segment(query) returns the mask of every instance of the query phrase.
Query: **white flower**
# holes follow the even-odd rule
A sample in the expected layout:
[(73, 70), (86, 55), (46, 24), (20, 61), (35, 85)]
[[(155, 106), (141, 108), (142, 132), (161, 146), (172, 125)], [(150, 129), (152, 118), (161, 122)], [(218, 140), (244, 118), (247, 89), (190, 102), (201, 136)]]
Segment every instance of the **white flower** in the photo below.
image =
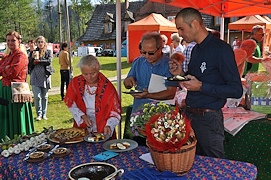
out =
[[(25, 148), (24, 149), (25, 145), (23, 144), (19, 144), (19, 148), (22, 152)], [(26, 144), (26, 143), (25, 142), (25, 144)]]
[(15, 154), (19, 154), (21, 152), (19, 148), (16, 148), (14, 151)]
[(20, 143), (24, 146), (28, 143), (25, 142)]
[(30, 140), (26, 140), (27, 145), (30, 147), (32, 147), (32, 142)]
[(5, 150), (1, 152), (1, 155), (5, 157), (9, 157), (10, 154), (8, 150)]
[(14, 148), (12, 147), (11, 146), (8, 150), (8, 151), (11, 155), (14, 151)]
[(27, 144), (25, 145), (24, 146), (24, 150), (27, 151), (29, 150), (29, 145)]
[(30, 139), (31, 142), (35, 141), (35, 139), (36, 138), (32, 137)]
[(32, 143), (32, 147), (36, 147), (38, 145), (37, 141), (33, 141)]

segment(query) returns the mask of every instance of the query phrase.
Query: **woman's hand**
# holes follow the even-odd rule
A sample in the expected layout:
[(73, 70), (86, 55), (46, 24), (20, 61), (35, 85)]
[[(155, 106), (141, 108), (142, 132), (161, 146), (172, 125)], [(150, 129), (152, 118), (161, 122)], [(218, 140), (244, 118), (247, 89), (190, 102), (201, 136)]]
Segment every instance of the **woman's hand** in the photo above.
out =
[(104, 128), (104, 132), (105, 136), (106, 134), (111, 135), (112, 132), (110, 126), (105, 126)]
[(87, 115), (82, 115), (81, 117), (87, 126), (88, 127), (92, 127), (92, 125), (93, 125), (91, 120), (90, 119)]

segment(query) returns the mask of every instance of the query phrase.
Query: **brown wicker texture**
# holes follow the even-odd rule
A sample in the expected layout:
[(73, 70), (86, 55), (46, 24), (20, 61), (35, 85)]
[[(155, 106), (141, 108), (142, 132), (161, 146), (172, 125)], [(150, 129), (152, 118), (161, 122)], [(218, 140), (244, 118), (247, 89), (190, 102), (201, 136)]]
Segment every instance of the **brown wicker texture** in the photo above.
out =
[(161, 152), (157, 151), (150, 147), (148, 143), (147, 144), (149, 148), (152, 158), (156, 166), (159, 171), (163, 171), (167, 170), (175, 173), (182, 174), (180, 175), (187, 173), (191, 168), (193, 164), (195, 158), (196, 146), (197, 141), (193, 136), (193, 141), (190, 145), (186, 145), (182, 147), (181, 147), (180, 151), (175, 153), (165, 152)]

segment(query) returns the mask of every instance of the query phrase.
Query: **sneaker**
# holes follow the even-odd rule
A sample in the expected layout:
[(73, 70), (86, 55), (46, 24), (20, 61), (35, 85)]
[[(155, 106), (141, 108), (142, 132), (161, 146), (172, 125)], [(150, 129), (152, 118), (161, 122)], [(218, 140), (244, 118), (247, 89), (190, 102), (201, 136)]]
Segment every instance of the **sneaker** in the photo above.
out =
[(40, 116), (39, 116), (35, 119), (38, 121), (39, 121), (43, 118)]
[(49, 119), (45, 116), (43, 116), (42, 119), (47, 120)]

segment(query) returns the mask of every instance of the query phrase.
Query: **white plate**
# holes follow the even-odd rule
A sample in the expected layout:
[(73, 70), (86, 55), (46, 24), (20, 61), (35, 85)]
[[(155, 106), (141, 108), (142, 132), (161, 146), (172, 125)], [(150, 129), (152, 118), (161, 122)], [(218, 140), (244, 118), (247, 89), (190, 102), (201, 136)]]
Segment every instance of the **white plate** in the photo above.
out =
[[(89, 137), (93, 137), (93, 135), (91, 134), (90, 134), (86, 136), (85, 135), (84, 139), (86, 142), (95, 143), (103, 142), (109, 139), (111, 137), (107, 134), (105, 135), (105, 139), (97, 141), (89, 141), (88, 139)], [(96, 133), (94, 133), (95, 136)]]
[[(130, 139), (116, 139), (108, 141), (103, 144), (103, 148), (106, 150), (116, 152), (122, 152), (129, 151), (135, 149), (138, 145), (138, 143), (137, 142)], [(123, 150), (119, 149), (110, 149), (110, 145), (114, 143), (123, 143), (121, 142), (126, 142), (130, 143), (130, 146), (126, 149)]]

